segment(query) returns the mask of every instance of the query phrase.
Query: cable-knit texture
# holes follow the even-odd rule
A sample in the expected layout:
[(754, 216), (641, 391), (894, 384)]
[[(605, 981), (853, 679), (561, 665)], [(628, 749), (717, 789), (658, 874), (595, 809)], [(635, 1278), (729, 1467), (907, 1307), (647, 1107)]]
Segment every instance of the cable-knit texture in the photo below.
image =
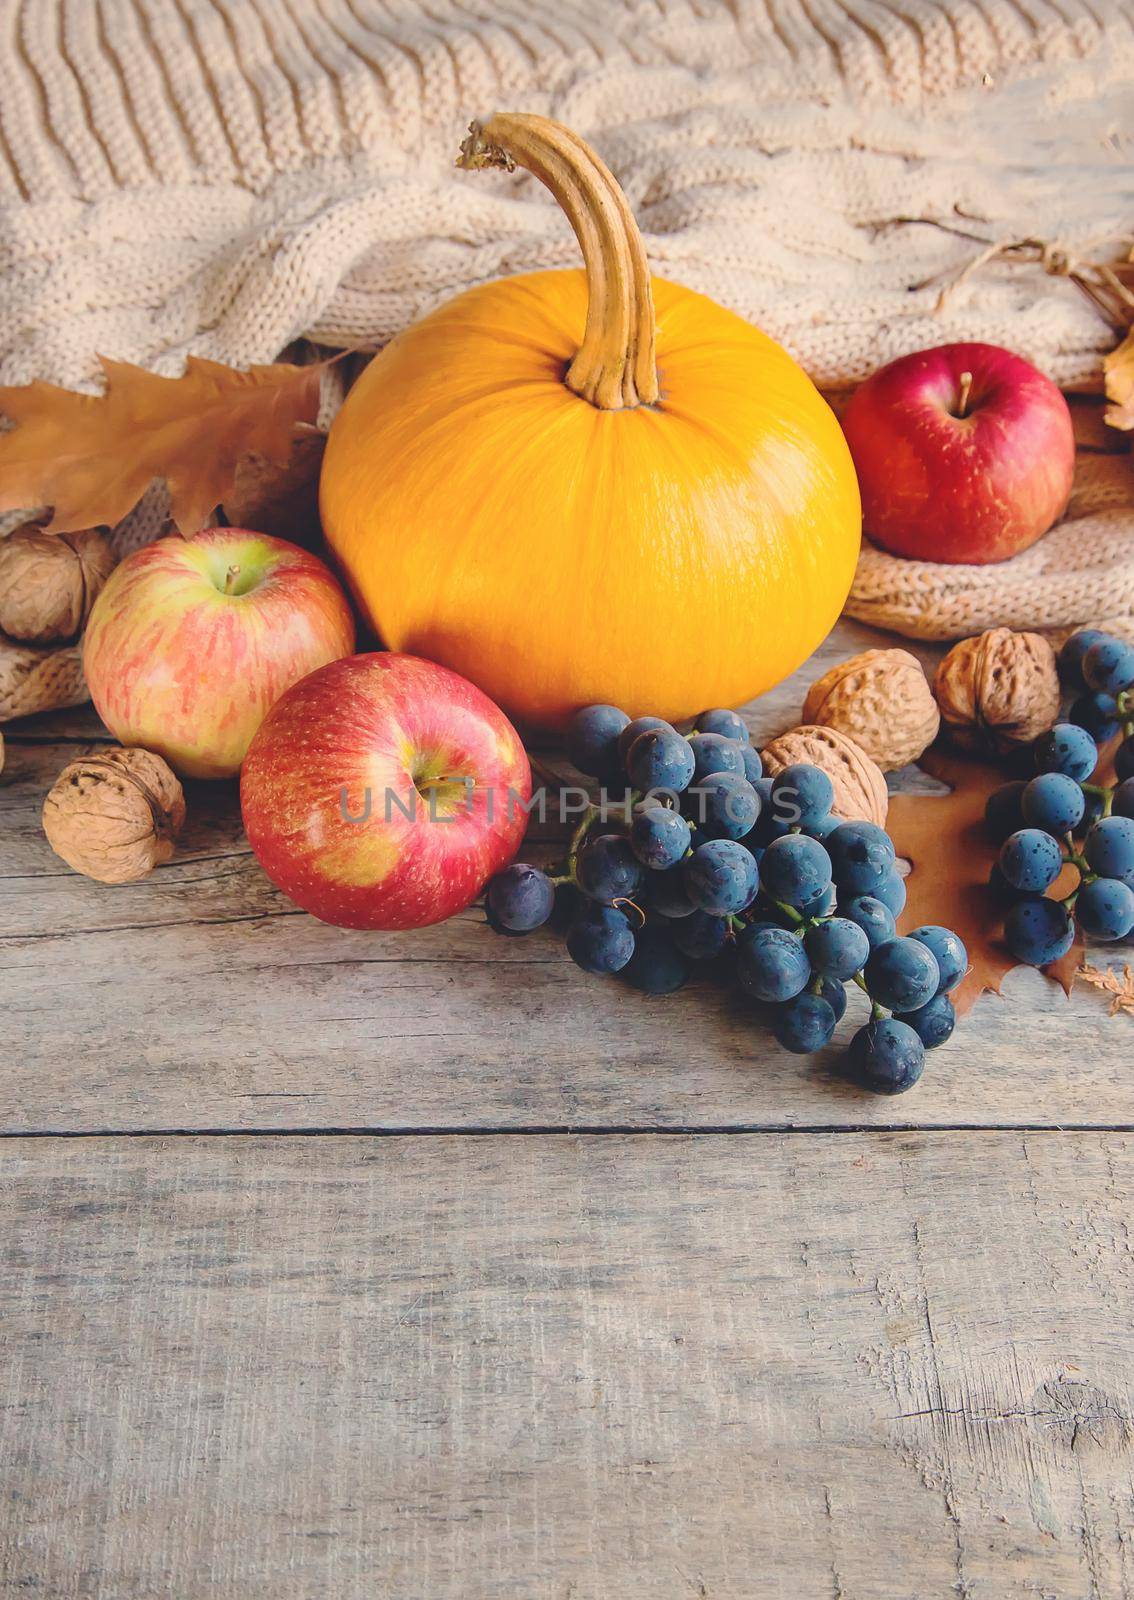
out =
[[(623, 183), (641, 221), (654, 270), (713, 295), (783, 342), (822, 386), (847, 387), (893, 356), (958, 337), (1008, 344), (1068, 387), (1097, 387), (1101, 355), (1114, 336), (1076, 285), (1031, 263), (992, 261), (940, 303), (941, 292), (989, 245), (1036, 237), (1078, 256), (1115, 247), (1134, 217), (1129, 99), (1134, 57), (1134, 0), (0, 0), (0, 381), (94, 386), (99, 353), (176, 374), (189, 352), (240, 365), (269, 360), (300, 335), (329, 344), (379, 344), (451, 293), (502, 274), (577, 262), (577, 246), (564, 217), (530, 176), (455, 172), (452, 161), (469, 119), (499, 108), (537, 110), (570, 124), (595, 143)], [(856, 615), (926, 637), (950, 637), (1006, 618), (1016, 563), (957, 580), (867, 551), (851, 603)], [(1086, 620), (1108, 584), (1134, 585), (1128, 508), (1092, 517), (1031, 551), (1013, 621)], [(156, 502), (118, 534), (126, 549), (161, 521)], [(1083, 534), (1098, 560), (1083, 571)]]
[(269, 360), (299, 334), (334, 343), (382, 341), (451, 292), (499, 274), (575, 262), (578, 250), (566, 222), (531, 178), (454, 173), (453, 157), (469, 119), (500, 107), (544, 111), (593, 138), (630, 193), (656, 270), (712, 294), (784, 342), (821, 384), (849, 383), (892, 355), (955, 335), (1008, 342), (1066, 384), (1091, 379), (1107, 332), (1075, 286), (1017, 266), (992, 266), (938, 313), (939, 288), (988, 242), (1038, 235), (1075, 248), (1130, 227), (1134, 196), (1124, 104), (1134, 63), (1134, 0), (671, 0), (36, 0), (6, 0), (0, 114), (0, 381), (91, 381), (98, 352), (176, 373), (189, 351), (238, 364)]

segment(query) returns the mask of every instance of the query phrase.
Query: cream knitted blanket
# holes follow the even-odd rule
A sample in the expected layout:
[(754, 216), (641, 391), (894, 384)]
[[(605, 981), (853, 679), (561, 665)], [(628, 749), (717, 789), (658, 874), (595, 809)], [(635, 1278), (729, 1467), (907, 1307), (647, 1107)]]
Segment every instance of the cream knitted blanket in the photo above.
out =
[(1034, 266), (992, 263), (941, 302), (942, 291), (986, 245), (1036, 236), (1079, 256), (1130, 230), (1134, 213), (1129, 115), (1134, 53), (1134, 0), (99, 0), (7, 0), (0, 113), (0, 381), (91, 382), (98, 352), (176, 373), (190, 351), (239, 365), (271, 359), (300, 335), (328, 344), (380, 343), (451, 292), (500, 274), (577, 261), (568, 223), (529, 177), (455, 173), (452, 159), (469, 118), (502, 106), (550, 113), (592, 138), (624, 184), (641, 221), (654, 269), (713, 295), (782, 340), (822, 386), (847, 386), (895, 354), (957, 337), (1010, 344), (1068, 387), (1093, 387), (1112, 333), (1074, 284)]

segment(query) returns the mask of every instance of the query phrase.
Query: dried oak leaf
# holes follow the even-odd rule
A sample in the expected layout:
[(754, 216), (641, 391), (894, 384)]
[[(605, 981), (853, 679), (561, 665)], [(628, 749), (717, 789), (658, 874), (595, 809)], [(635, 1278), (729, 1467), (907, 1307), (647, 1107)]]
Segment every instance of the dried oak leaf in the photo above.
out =
[(1124, 964), (1121, 974), (1115, 969), (1100, 969), (1089, 963), (1084, 963), (1075, 973), (1076, 980), (1081, 980), (1110, 996), (1109, 1015), (1114, 1016), (1122, 1012), (1134, 1016), (1134, 970), (1129, 963)]
[[(983, 824), (987, 796), (1006, 781), (1004, 768), (978, 759), (932, 750), (922, 757), (920, 768), (950, 788), (942, 795), (898, 793), (891, 796), (887, 827), (899, 855), (911, 862), (913, 869), (907, 879), (908, 901), (899, 923), (903, 932), (929, 923), (952, 927), (966, 944), (971, 967), (952, 997), (959, 1013), (967, 1012), (983, 992), (1000, 993), (1004, 976), (1019, 964), (1003, 942), (1004, 911), (987, 883), (998, 849)], [(1084, 953), (1079, 933), (1067, 956), (1043, 970), (1069, 993)], [(1076, 882), (1075, 870), (1067, 867), (1052, 889), (1053, 894), (1064, 895)]]
[(1117, 348), (1104, 358), (1105, 392), (1110, 403), (1105, 412), (1105, 421), (1114, 428), (1124, 430), (1134, 429), (1134, 329), (1132, 329)]
[(316, 422), (324, 364), (258, 366), (242, 372), (211, 361), (189, 357), (183, 377), (166, 379), (126, 363), (101, 360), (107, 386), (103, 396), (82, 395), (38, 380), (24, 387), (0, 388), (0, 411), (15, 425), (0, 436), (0, 511), (51, 506), (50, 532), (67, 532), (121, 521), (156, 477), (169, 485), (173, 520), (185, 535), (198, 531), (233, 489), (241, 460), (253, 454), (282, 468), (288, 465), (298, 424)]
[(301, 427), (297, 432), (288, 461), (282, 467), (257, 454), (249, 454), (238, 463), (232, 487), (224, 496), (223, 508), (226, 519), (233, 526), (258, 531), (317, 549), (321, 536), (318, 508), (318, 482), (327, 435), (319, 429)]

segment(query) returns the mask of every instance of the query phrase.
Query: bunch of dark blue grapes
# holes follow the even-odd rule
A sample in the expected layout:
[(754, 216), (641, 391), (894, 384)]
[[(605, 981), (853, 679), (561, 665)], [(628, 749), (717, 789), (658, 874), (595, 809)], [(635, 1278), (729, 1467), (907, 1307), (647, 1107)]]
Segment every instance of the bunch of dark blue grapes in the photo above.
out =
[(865, 821), (839, 822), (831, 813), (835, 792), (826, 772), (802, 763), (768, 778), (743, 720), (730, 709), (703, 712), (688, 737), (656, 716), (632, 719), (612, 705), (592, 705), (577, 712), (568, 728), (567, 751), (576, 768), (622, 795), (622, 826), (607, 826), (608, 806), (593, 806), (577, 828), (562, 872), (550, 874), (526, 862), (515, 863), (490, 879), (486, 896), (487, 919), (500, 934), (524, 934), (551, 920), (560, 890), (572, 903), (565, 944), (572, 959), (588, 973), (617, 974), (647, 994), (664, 994), (682, 987), (696, 963), (726, 964), (747, 992), (766, 1009), (776, 1039), (788, 1050), (804, 1055), (827, 1046), (847, 1006), (846, 984), (856, 983), (872, 999), (871, 1019), (853, 1037), (848, 1056), (849, 1075), (866, 1089), (901, 1093), (921, 1078), (926, 1050), (946, 1042), (956, 1018), (949, 994), (968, 968), (965, 946), (952, 930), (931, 925), (899, 938), (895, 923), (907, 896), (892, 842), (882, 827)]
[[(988, 826), (1001, 849), (992, 873), (992, 887), (1011, 904), (1005, 920), (1005, 941), (1016, 960), (1040, 967), (1062, 958), (1074, 942), (1076, 921), (1085, 934), (1102, 941), (1121, 941), (1134, 933), (1134, 645), (1097, 630), (1080, 630), (1067, 640), (1058, 658), (1063, 679), (1077, 691), (1068, 722), (1058, 724), (1036, 742), (1033, 750), (1036, 776), (1004, 785), (990, 796), (986, 810)], [(1117, 784), (1105, 787), (1090, 782), (1099, 762), (1099, 745), (1121, 732), (1124, 737), (1115, 757)], [(1078, 882), (1064, 898), (1048, 895), (1067, 863), (1077, 868)]]

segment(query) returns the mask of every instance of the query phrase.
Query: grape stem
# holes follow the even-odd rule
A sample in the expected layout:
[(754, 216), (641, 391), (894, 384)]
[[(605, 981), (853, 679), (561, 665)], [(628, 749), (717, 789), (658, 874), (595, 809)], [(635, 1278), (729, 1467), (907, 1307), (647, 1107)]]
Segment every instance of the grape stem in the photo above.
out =
[(868, 997), (871, 1001), (871, 1021), (878, 1021), (886, 1015), (885, 1011), (869, 993), (863, 973), (861, 970), (854, 975), (852, 980)]
[(568, 882), (577, 884), (577, 860), (580, 849), (588, 833), (598, 818), (600, 808), (590, 803), (587, 813), (582, 817), (571, 835), (565, 865), (565, 876), (552, 880), (559, 883)]
[(1084, 793), (1095, 796), (1101, 799), (1103, 803), (1102, 816), (1111, 816), (1115, 791), (1115, 787), (1084, 782), (1079, 785)]

